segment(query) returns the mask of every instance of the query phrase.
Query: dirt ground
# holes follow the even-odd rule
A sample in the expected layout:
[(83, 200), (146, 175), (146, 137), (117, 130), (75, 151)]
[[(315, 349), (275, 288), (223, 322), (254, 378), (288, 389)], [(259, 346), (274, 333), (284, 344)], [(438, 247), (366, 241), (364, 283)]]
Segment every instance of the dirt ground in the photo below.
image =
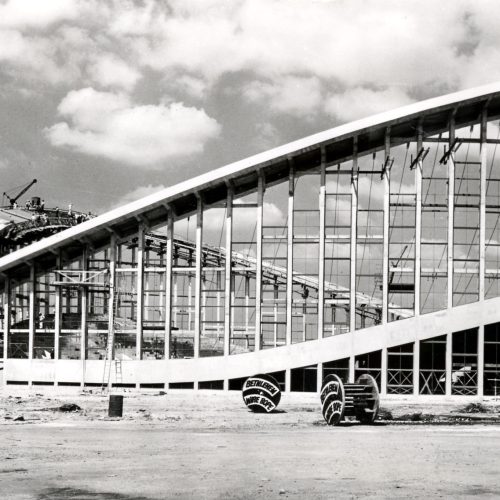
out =
[[(393, 419), (368, 426), (353, 424), (333, 428), (324, 425), (316, 395), (284, 394), (277, 413), (261, 415), (251, 413), (243, 406), (240, 393), (190, 392), (125, 393), (123, 419), (107, 418), (108, 400), (106, 396), (73, 392), (57, 396), (17, 390), (3, 393), (0, 405), (0, 437), (1, 441), (0, 498), (50, 500), (76, 499), (129, 500), (176, 498), (210, 499), (277, 498), (315, 499), (348, 498), (496, 498), (500, 497), (500, 427), (498, 406), (486, 406), (481, 414), (465, 413), (464, 404), (442, 405), (424, 405), (385, 403), (383, 407), (391, 412)], [(68, 403), (79, 405), (81, 411), (59, 412), (60, 405)]]

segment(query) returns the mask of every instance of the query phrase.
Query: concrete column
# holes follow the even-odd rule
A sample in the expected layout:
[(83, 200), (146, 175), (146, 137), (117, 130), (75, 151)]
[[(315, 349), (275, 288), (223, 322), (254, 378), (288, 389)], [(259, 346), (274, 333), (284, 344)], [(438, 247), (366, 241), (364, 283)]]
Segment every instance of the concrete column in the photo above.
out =
[(285, 392), (289, 393), (290, 391), (291, 393), (291, 369), (286, 369), (285, 372)]
[(452, 333), (446, 333), (446, 371), (445, 392), (447, 396), (451, 396), (451, 386), (452, 364)]
[[(420, 315), (420, 299), (421, 263), (421, 255), (422, 211), (422, 188), (423, 162), (421, 158), (420, 157), (415, 168), (416, 205), (415, 210), (415, 268), (414, 283), (415, 285), (414, 292), (415, 315)], [(420, 120), (417, 130), (417, 156), (423, 148), (423, 128), (422, 123)]]
[(387, 394), (387, 381), (388, 359), (388, 350), (385, 346), (381, 351), (381, 390), (380, 392), (383, 397)]
[(416, 338), (413, 348), (413, 392), (414, 396), (419, 396), (420, 381), (419, 377), (420, 365), (420, 341)]
[[(479, 237), (479, 301), (485, 300), (485, 262), (486, 242), (485, 238), (486, 234), (486, 200), (487, 178), (487, 110), (483, 109), (480, 126), (480, 214)], [(477, 360), (478, 371), (477, 376), (478, 396), (484, 396), (484, 325), (480, 324), (478, 331)]]
[(286, 295), (287, 299), (286, 306), (286, 345), (291, 345), (292, 341), (292, 309), (293, 287), (293, 235), (294, 213), (294, 192), (295, 180), (293, 160), (291, 157), (289, 160), (289, 185), (288, 208), (288, 220), (287, 243), (287, 291)]
[[(453, 264), (454, 250), (453, 246), (454, 226), (454, 197), (455, 175), (454, 155), (451, 152), (448, 159), (448, 246), (447, 269), (448, 278), (447, 287), (447, 308), (453, 308)], [(447, 397), (451, 395), (452, 356), (452, 333), (447, 333), (446, 338), (446, 380), (445, 384)], [(449, 149), (453, 143), (455, 136), (455, 128), (454, 117), (450, 119), (449, 134)]]
[(318, 363), (317, 368), (317, 384), (316, 382), (317, 389), (316, 389), (319, 394), (321, 391), (322, 384), (323, 378), (323, 363)]
[(262, 172), (259, 172), (258, 182), (257, 205), (256, 247), (256, 306), (255, 329), (255, 351), (259, 351), (261, 348), (261, 327), (262, 305), (262, 261), (263, 239), (263, 212), (264, 182), (264, 178)]
[[(35, 263), (33, 260), (30, 264), (29, 292), (29, 340), (28, 349), (29, 351), (28, 356), (31, 361), (33, 358), (34, 340), (36, 323), (35, 312), (35, 290), (36, 284)], [(30, 382), (31, 385), (31, 379)]]
[(196, 235), (195, 278), (195, 307), (194, 330), (194, 358), (198, 358), (200, 355), (201, 313), (202, 274), (202, 237), (203, 215), (203, 202), (201, 198), (198, 198), (197, 203)]
[[(81, 326), (80, 353), (80, 357), (82, 365), (82, 387), (84, 386), (86, 369), (86, 358), (88, 330), (87, 320), (88, 314), (88, 286), (82, 286), (79, 291), (81, 294)], [(85, 244), (82, 251), (82, 270), (87, 271), (88, 269), (88, 248)]]
[[(114, 337), (114, 333), (115, 311), (117, 298), (116, 285), (116, 273), (117, 251), (117, 242), (115, 233), (110, 234), (109, 277), (109, 287), (108, 320), (108, 338), (111, 336), (113, 340), (110, 352), (108, 354), (108, 358), (110, 361), (114, 359), (114, 344), (115, 346)], [(109, 382), (111, 385), (111, 376)]]
[[(414, 282), (415, 286), (414, 291), (415, 316), (420, 315), (421, 265), (421, 245), (422, 223), (422, 190), (423, 162), (421, 158), (417, 162), (415, 169), (416, 207), (415, 208), (415, 269)], [(413, 349), (413, 395), (418, 397), (420, 389), (420, 341), (416, 333)], [(420, 120), (417, 130), (417, 150), (416, 154), (418, 155), (422, 149), (423, 145), (423, 124)]]
[(144, 312), (144, 257), (145, 235), (145, 228), (143, 223), (140, 222), (138, 228), (137, 266), (136, 286), (137, 294), (137, 309), (136, 340), (136, 359), (141, 361), (142, 357), (143, 322)]
[[(455, 176), (454, 154), (450, 153), (448, 161), (448, 247), (447, 270), (448, 274), (447, 293), (447, 304), (448, 308), (453, 307), (453, 267), (454, 250), (453, 246), (454, 228), (454, 198)], [(453, 143), (455, 135), (454, 118), (452, 118), (450, 122), (449, 133), (449, 149)]]
[(231, 328), (232, 280), (231, 274), (232, 254), (232, 224), (233, 202), (233, 197), (234, 195), (232, 186), (228, 184), (227, 189), (226, 212), (226, 250), (225, 273), (225, 293), (224, 297), (225, 301), (224, 312), (224, 356), (228, 356), (230, 353)]
[(168, 213), (167, 230), (166, 255), (165, 257), (166, 261), (165, 276), (165, 345), (165, 359), (168, 360), (171, 354), (170, 349), (172, 337), (171, 329), (172, 319), (172, 312), (171, 308), (172, 300), (172, 274), (173, 242), (173, 215), (170, 209)]
[(356, 329), (356, 282), (357, 240), (357, 217), (358, 195), (358, 163), (357, 138), (355, 137), (353, 141), (353, 151), (351, 187), (351, 212), (350, 255), (350, 322), (351, 352), (349, 364), (349, 382), (353, 384), (355, 376), (355, 365), (353, 341), (353, 336)]
[[(388, 290), (389, 268), (389, 231), (390, 209), (390, 172), (389, 168), (390, 148), (390, 127), (386, 128), (385, 139), (384, 162), (385, 168), (383, 174), (384, 193), (383, 208), (383, 260), (382, 295), (382, 324), (386, 324), (388, 319)], [(382, 373), (382, 383), (384, 378), (384, 373)], [(384, 390), (384, 384), (382, 384), (382, 393)]]
[[(55, 293), (55, 300), (54, 323), (54, 333), (55, 337), (54, 342), (54, 359), (56, 360), (60, 359), (60, 347), (61, 325), (61, 315), (62, 293), (62, 286), (56, 286)], [(62, 254), (59, 250), (56, 259), (56, 269), (61, 271), (62, 267)], [(56, 280), (60, 280), (60, 277), (56, 275)], [(57, 378), (57, 369), (56, 371), (56, 376)], [(56, 378), (56, 383), (58, 382)]]
[[(3, 326), (3, 356), (4, 362), (8, 357), (8, 348), (10, 332), (10, 324), (11, 320), (10, 303), (11, 298), (10, 295), (10, 276), (6, 274), (4, 276), (5, 281), (4, 284), (4, 288), (3, 311), (4, 315)], [(6, 381), (4, 372), (4, 386)]]
[(354, 383), (355, 381), (355, 356), (353, 355), (352, 354), (349, 358), (349, 365), (348, 382), (350, 383)]
[[(319, 203), (319, 268), (318, 279), (319, 283), (318, 294), (318, 339), (323, 338), (324, 332), (324, 313), (325, 291), (325, 232), (326, 192), (326, 151), (324, 146), (322, 146), (321, 151), (320, 180)], [(320, 382), (319, 388), (321, 388), (321, 380)], [(318, 367), (318, 373), (321, 371)]]

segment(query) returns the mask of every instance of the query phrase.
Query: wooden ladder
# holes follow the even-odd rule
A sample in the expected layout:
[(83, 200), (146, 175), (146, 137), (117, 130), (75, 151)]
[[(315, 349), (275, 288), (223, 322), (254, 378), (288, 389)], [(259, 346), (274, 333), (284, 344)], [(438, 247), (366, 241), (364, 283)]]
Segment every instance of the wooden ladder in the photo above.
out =
[(120, 292), (115, 291), (112, 307), (113, 315), (113, 322), (109, 332), (106, 344), (105, 359), (102, 384), (101, 389), (102, 393), (111, 387), (111, 376), (112, 366), (114, 363), (115, 369), (115, 383), (122, 383), (122, 369), (121, 360), (114, 360), (114, 348), (115, 334), (118, 329), (117, 324), (115, 320), (117, 315), (120, 298)]

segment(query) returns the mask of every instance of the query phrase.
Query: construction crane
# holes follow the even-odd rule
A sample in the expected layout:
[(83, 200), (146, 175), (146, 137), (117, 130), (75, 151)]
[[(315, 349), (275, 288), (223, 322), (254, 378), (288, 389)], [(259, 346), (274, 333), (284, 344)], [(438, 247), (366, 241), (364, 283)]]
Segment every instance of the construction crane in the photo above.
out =
[(7, 197), (8, 200), (10, 205), (13, 206), (21, 196), (27, 192), (36, 182), (37, 184), (37, 179), (34, 179), (24, 187), (16, 196), (12, 198), (5, 192), (4, 191), (3, 196)]

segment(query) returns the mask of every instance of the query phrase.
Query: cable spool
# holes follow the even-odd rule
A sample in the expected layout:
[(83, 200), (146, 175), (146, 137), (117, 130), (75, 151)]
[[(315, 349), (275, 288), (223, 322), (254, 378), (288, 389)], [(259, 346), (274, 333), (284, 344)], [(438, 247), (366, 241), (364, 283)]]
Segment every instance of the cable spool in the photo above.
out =
[(281, 391), (278, 383), (272, 376), (264, 374), (259, 374), (248, 378), (243, 385), (242, 394), (243, 400), (245, 404), (252, 412), (259, 413), (269, 413), (276, 409), (281, 399)]
[[(357, 420), (364, 424), (370, 424), (374, 422), (379, 412), (380, 400), (378, 387), (374, 377), (368, 374), (363, 374), (358, 379), (356, 383), (351, 386), (356, 387), (357, 393), (353, 393), (353, 403), (354, 413)], [(348, 387), (346, 384), (346, 395), (348, 392)], [(360, 386), (364, 389), (362, 391), (358, 390)]]
[(328, 425), (337, 425), (348, 417), (353, 417), (363, 424), (370, 424), (374, 422), (378, 414), (379, 408), (379, 391), (375, 380), (371, 375), (367, 374), (361, 375), (355, 384), (343, 384), (340, 378), (336, 374), (331, 374), (324, 379), (320, 396), (322, 407), (323, 416)]

